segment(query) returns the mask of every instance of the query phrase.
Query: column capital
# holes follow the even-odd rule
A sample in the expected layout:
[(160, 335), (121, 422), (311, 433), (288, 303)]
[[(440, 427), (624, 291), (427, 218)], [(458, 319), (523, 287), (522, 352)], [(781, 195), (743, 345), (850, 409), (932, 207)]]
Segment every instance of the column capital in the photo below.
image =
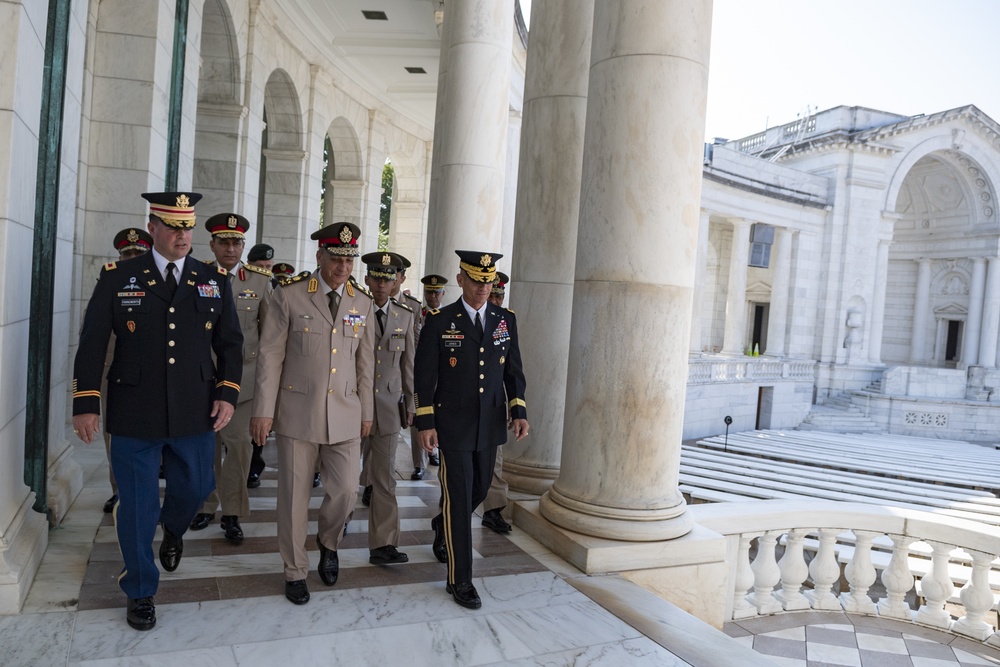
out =
[(734, 227), (741, 226), (739, 227), (752, 225), (755, 221), (747, 218), (739, 217), (727, 217), (726, 220), (731, 223)]

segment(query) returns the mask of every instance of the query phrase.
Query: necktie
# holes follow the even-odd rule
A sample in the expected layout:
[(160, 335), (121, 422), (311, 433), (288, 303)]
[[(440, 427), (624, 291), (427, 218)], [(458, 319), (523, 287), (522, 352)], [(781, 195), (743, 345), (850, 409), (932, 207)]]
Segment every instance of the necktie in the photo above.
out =
[(380, 309), (376, 311), (379, 328), (380, 335), (384, 334), (385, 326), (385, 319), (386, 313)]
[(340, 299), (340, 295), (335, 291), (328, 292), (329, 306), (332, 319), (336, 322)]
[(480, 338), (482, 338), (484, 331), (482, 320), (479, 313), (477, 311), (475, 319), (475, 326)]
[(170, 296), (173, 297), (178, 285), (176, 277), (174, 272), (177, 266), (172, 262), (168, 263), (166, 268), (167, 272), (165, 283), (168, 289)]

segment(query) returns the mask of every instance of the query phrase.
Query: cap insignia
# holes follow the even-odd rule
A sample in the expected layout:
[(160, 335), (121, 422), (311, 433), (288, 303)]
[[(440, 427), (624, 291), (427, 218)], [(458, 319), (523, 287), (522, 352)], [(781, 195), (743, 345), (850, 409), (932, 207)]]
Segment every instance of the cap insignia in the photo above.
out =
[(345, 225), (342, 229), (339, 235), (341, 242), (345, 244), (350, 243), (353, 237), (353, 235), (349, 227)]
[(387, 254), (384, 254), (381, 261), (383, 266), (387, 266), (391, 264), (391, 256)]
[(229, 229), (234, 229), (237, 227), (238, 221), (236, 217), (234, 216), (229, 216), (227, 223)]
[(484, 254), (480, 259), (480, 265), (484, 267), (490, 266), (492, 262), (492, 257), (488, 254)]
[(436, 277), (432, 277), (430, 281), (430, 282), (432, 285), (436, 285), (437, 283), (437, 279)]
[(176, 199), (176, 207), (181, 208), (188, 208), (190, 205), (190, 201), (189, 197), (185, 194), (180, 194)]
[(126, 238), (130, 243), (134, 243), (138, 241), (139, 237), (135, 229), (130, 229), (128, 233)]

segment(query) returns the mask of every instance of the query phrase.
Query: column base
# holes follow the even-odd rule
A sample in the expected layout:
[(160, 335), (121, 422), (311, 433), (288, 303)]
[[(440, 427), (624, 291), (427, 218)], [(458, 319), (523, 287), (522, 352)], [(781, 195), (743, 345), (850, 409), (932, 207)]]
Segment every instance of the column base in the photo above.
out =
[(35, 576), (47, 546), (48, 526), (45, 516), (32, 509), (35, 497), (34, 493), (28, 493), (10, 524), (2, 529), (2, 543), (8, 546), (0, 549), (0, 615), (18, 614)]
[(523, 465), (505, 458), (503, 462), (503, 476), (511, 489), (527, 494), (541, 495), (548, 491), (559, 474), (559, 468), (538, 467), (527, 465)]
[(58, 525), (63, 519), (74, 501), (83, 488), (83, 471), (80, 465), (73, 457), (73, 446), (64, 440), (65, 447), (56, 460), (51, 463), (47, 472), (46, 492), (46, 503), (50, 513), (52, 525)]
[(653, 542), (673, 539), (684, 535), (692, 529), (693, 522), (686, 512), (686, 505), (682, 497), (678, 496), (680, 502), (671, 508), (652, 510), (633, 510), (594, 505), (575, 500), (562, 494), (553, 486), (540, 499), (540, 512), (550, 521), (571, 531), (606, 539), (634, 542)]

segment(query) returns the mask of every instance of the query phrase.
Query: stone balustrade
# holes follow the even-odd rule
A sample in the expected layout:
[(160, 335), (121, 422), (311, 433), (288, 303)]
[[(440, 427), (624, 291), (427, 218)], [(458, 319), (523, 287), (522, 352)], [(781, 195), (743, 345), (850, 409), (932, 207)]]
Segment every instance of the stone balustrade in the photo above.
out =
[[(990, 582), (991, 568), (1000, 555), (1000, 528), (918, 511), (851, 503), (778, 500), (695, 505), (689, 508), (693, 519), (700, 525), (727, 537), (730, 572), (726, 618), (733, 620), (799, 610), (826, 610), (887, 617), (948, 631), (995, 646), (1000, 646), (1000, 633), (996, 633), (996, 594)], [(875, 600), (868, 591), (879, 580), (885, 595)], [(915, 586), (919, 606), (913, 610), (905, 599)], [(833, 587), (841, 581), (839, 593)]]
[(794, 361), (771, 359), (760, 357), (729, 357), (711, 358), (689, 357), (688, 385), (719, 383), (784, 381), (803, 382), (813, 382), (815, 378), (815, 362), (810, 360)]

